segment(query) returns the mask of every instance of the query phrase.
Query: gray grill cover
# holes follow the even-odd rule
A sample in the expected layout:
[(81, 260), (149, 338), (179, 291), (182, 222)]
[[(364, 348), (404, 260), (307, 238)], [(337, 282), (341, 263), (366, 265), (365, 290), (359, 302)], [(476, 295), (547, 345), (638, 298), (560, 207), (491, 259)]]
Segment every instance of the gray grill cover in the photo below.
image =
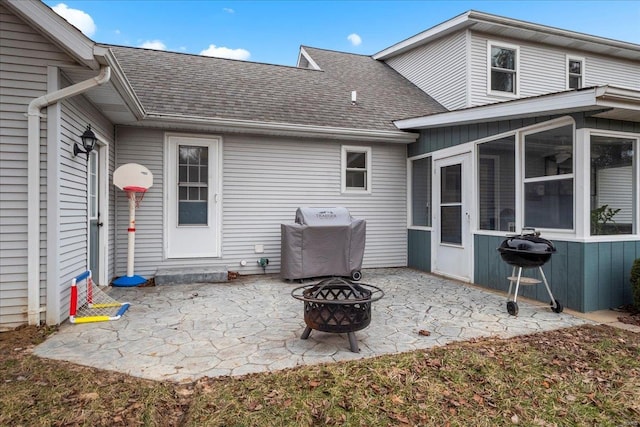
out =
[(289, 280), (327, 276), (350, 276), (352, 272), (361, 270), (365, 245), (366, 229), (366, 221), (351, 217), (347, 209), (342, 207), (328, 208), (312, 208), (306, 207), (297, 209), (295, 220), (296, 224), (281, 224), (281, 278)]

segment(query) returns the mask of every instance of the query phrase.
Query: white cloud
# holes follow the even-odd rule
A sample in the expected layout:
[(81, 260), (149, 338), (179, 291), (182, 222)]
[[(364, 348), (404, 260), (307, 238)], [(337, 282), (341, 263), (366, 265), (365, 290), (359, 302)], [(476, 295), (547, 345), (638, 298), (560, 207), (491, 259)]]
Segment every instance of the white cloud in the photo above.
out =
[(213, 44), (210, 44), (208, 48), (200, 52), (200, 55), (212, 57), (217, 57), (222, 58), (242, 60), (248, 60), (250, 56), (250, 52), (244, 49), (239, 48), (237, 49), (232, 49), (225, 47), (217, 47)]
[(76, 9), (72, 9), (62, 2), (52, 7), (52, 8), (56, 13), (65, 19), (71, 24), (77, 28), (84, 34), (89, 37), (93, 36), (96, 31), (96, 26), (91, 16), (83, 11)]
[(228, 8), (223, 8), (223, 11), (228, 13), (231, 14), (235, 13), (234, 9)]
[(139, 47), (148, 49), (159, 50), (166, 50), (166, 46), (162, 41), (158, 40), (148, 40), (150, 41), (145, 41), (139, 45)]
[(358, 34), (354, 33), (351, 33), (347, 38), (354, 46), (358, 46), (362, 43), (362, 39), (361, 38)]

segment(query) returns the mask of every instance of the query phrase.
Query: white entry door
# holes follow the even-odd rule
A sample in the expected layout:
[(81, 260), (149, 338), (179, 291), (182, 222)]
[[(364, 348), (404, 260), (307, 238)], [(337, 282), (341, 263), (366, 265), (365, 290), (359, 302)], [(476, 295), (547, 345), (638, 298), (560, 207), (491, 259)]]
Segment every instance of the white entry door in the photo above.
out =
[(204, 138), (189, 136), (172, 135), (167, 137), (167, 240), (166, 254), (168, 258), (220, 257), (220, 178), (221, 174), (220, 157), (221, 141), (217, 138)]
[(472, 281), (472, 236), (470, 232), (472, 188), (473, 186), (471, 153), (466, 153), (434, 161), (434, 198), (432, 255), (432, 272), (467, 282)]

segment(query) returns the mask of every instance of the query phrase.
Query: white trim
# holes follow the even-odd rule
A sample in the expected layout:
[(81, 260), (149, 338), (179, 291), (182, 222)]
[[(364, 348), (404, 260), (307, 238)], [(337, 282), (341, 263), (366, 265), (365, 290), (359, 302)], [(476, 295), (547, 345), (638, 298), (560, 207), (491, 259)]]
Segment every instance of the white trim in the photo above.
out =
[[(487, 96), (496, 97), (514, 99), (519, 98), (520, 94), (520, 46), (508, 43), (504, 43), (496, 40), (487, 39), (487, 51), (486, 53), (487, 61), (486, 65), (487, 69), (486, 79), (487, 83)], [(492, 56), (492, 47), (503, 48), (515, 51), (515, 67), (513, 71), (515, 75), (514, 84), (514, 91), (510, 92), (495, 90), (492, 89), (491, 71), (493, 67), (491, 62)]]
[(269, 135), (332, 139), (340, 140), (382, 142), (408, 144), (417, 141), (419, 134), (400, 131), (329, 127), (321, 126), (284, 123), (262, 122), (250, 120), (215, 118), (207, 118), (169, 114), (149, 114), (143, 121), (136, 124), (145, 127), (155, 127), (166, 128), (168, 124), (173, 128), (183, 127), (185, 131), (191, 130), (195, 127), (199, 127), (209, 132), (227, 132), (231, 133), (248, 132), (263, 135)]
[(308, 62), (312, 69), (317, 70), (321, 70), (320, 66), (316, 63), (304, 48), (305, 47), (300, 47), (300, 51), (296, 67), (300, 67), (300, 61), (301, 57), (304, 57)]
[(621, 108), (640, 111), (640, 91), (630, 89), (608, 86), (600, 86), (600, 87), (562, 92), (486, 105), (414, 118), (395, 121), (394, 124), (400, 129), (422, 129), (452, 125), (462, 125), (497, 120), (510, 120), (518, 118), (536, 117), (547, 114), (563, 114), (573, 112), (596, 110), (604, 108)]
[(576, 61), (581, 63), (581, 76), (580, 85), (578, 89), (585, 87), (585, 80), (586, 82), (585, 73), (586, 69), (585, 68), (585, 58), (580, 56), (572, 55), (567, 54), (565, 61), (565, 87), (568, 91), (574, 89), (569, 86), (569, 77), (570, 72), (569, 63), (571, 61)]
[[(341, 193), (345, 194), (372, 194), (372, 148), (363, 146), (351, 146), (343, 145), (341, 148)], [(360, 189), (346, 186), (347, 158), (347, 154), (350, 152), (361, 153), (365, 153), (366, 157), (366, 164), (365, 169), (366, 179), (366, 189)]]

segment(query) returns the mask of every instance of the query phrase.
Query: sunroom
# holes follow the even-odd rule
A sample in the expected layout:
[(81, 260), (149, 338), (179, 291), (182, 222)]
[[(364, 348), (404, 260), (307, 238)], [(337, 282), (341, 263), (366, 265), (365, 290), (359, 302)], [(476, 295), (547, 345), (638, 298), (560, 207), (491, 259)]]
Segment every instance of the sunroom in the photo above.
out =
[[(604, 86), (500, 103), (395, 122), (401, 129), (419, 129), (421, 135), (418, 141), (408, 147), (408, 263), (412, 267), (490, 288), (507, 291), (512, 268), (502, 261), (496, 249), (507, 235), (520, 233), (523, 229), (534, 228), (553, 242), (557, 251), (543, 268), (555, 295), (566, 307), (584, 312), (621, 306), (631, 302), (629, 275), (633, 261), (640, 256), (640, 92)], [(521, 295), (543, 301), (549, 298), (544, 287), (526, 287)], [(529, 270), (526, 275), (537, 277), (537, 270)]]

